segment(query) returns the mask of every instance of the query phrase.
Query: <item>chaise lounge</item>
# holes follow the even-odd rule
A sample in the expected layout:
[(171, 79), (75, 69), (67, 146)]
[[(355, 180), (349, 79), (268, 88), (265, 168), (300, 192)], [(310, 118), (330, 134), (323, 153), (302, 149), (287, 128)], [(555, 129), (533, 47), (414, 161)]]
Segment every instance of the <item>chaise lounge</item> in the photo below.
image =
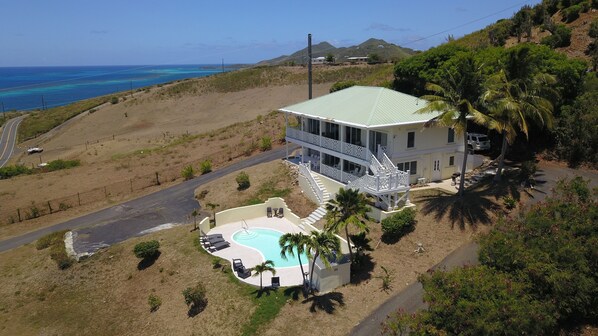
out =
[(272, 217), (272, 209), (271, 207), (267, 207), (267, 217), (270, 218)]
[(239, 278), (245, 279), (251, 276), (251, 269), (248, 269), (243, 266), (242, 266), (237, 270), (237, 274)]
[(271, 280), (271, 287), (275, 289), (276, 288), (280, 287), (280, 278), (278, 277), (272, 277)]
[(280, 207), (277, 213), (277, 217), (282, 218), (284, 217), (284, 210), (281, 206), (281, 209)]
[(214, 243), (210, 243), (210, 245), (208, 248), (210, 252), (214, 252), (226, 248), (230, 246), (230, 243), (226, 241), (219, 241), (221, 242)]

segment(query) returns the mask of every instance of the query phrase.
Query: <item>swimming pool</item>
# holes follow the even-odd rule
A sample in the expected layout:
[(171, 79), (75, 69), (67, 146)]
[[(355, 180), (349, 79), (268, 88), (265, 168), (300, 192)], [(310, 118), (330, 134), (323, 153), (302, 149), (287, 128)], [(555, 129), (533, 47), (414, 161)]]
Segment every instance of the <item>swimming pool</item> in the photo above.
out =
[[(275, 268), (299, 266), (296, 249), (295, 252), (295, 257), (289, 256), (287, 253), (287, 260), (284, 260), (280, 255), (281, 247), (280, 249), (279, 240), (283, 233), (275, 230), (263, 228), (250, 228), (252, 229), (237, 231), (232, 237), (235, 242), (241, 245), (249, 247), (257, 250), (261, 253), (265, 260), (273, 260)], [(301, 256), (301, 261), (304, 265), (308, 263), (307, 255), (304, 252)]]

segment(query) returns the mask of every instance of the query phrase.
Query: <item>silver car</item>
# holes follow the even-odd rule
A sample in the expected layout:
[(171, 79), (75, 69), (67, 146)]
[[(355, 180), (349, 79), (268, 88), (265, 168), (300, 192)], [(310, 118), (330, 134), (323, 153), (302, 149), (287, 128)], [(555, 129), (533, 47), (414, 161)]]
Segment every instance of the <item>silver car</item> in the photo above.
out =
[(490, 148), (490, 142), (487, 136), (487, 135), (475, 133), (468, 133), (468, 139), (467, 137), (468, 143), (467, 141), (469, 150), (478, 151), (482, 151), (489, 150)]

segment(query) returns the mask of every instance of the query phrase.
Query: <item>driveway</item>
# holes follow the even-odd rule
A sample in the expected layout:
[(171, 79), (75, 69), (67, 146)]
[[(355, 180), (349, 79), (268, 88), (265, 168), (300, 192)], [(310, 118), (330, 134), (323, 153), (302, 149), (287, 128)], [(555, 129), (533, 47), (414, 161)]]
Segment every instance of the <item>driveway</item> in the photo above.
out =
[[(70, 228), (74, 233), (74, 248), (77, 253), (92, 253), (102, 247), (108, 246), (145, 233), (144, 231), (165, 224), (180, 224), (189, 222), (188, 217), (199, 205), (194, 196), (194, 190), (203, 184), (210, 182), (233, 172), (262, 163), (284, 158), (285, 154), (285, 147), (259, 154), (223, 168), (171, 187), (109, 208), (19, 236), (0, 241), (0, 252), (15, 248), (25, 244), (30, 243), (49, 233)], [(295, 149), (293, 145), (288, 149)]]

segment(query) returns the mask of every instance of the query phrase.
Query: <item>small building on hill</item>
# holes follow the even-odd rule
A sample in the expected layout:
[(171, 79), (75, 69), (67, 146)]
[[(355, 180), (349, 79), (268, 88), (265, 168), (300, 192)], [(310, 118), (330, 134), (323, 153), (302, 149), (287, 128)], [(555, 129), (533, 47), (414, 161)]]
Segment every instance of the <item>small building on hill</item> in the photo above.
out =
[(324, 56), (320, 57), (312, 58), (312, 64), (314, 65), (318, 65), (325, 64), (326, 62), (326, 57), (322, 57)]
[(387, 211), (398, 209), (401, 204), (409, 204), (410, 184), (446, 179), (459, 170), (464, 150), (462, 135), (457, 135), (451, 127), (424, 127), (425, 123), (439, 113), (416, 114), (427, 102), (416, 97), (385, 88), (355, 86), (334, 93), (279, 109), (287, 119), (286, 140), (301, 146), (301, 160), (310, 172), (318, 173), (352, 188), (356, 188), (375, 197), (379, 208)]

